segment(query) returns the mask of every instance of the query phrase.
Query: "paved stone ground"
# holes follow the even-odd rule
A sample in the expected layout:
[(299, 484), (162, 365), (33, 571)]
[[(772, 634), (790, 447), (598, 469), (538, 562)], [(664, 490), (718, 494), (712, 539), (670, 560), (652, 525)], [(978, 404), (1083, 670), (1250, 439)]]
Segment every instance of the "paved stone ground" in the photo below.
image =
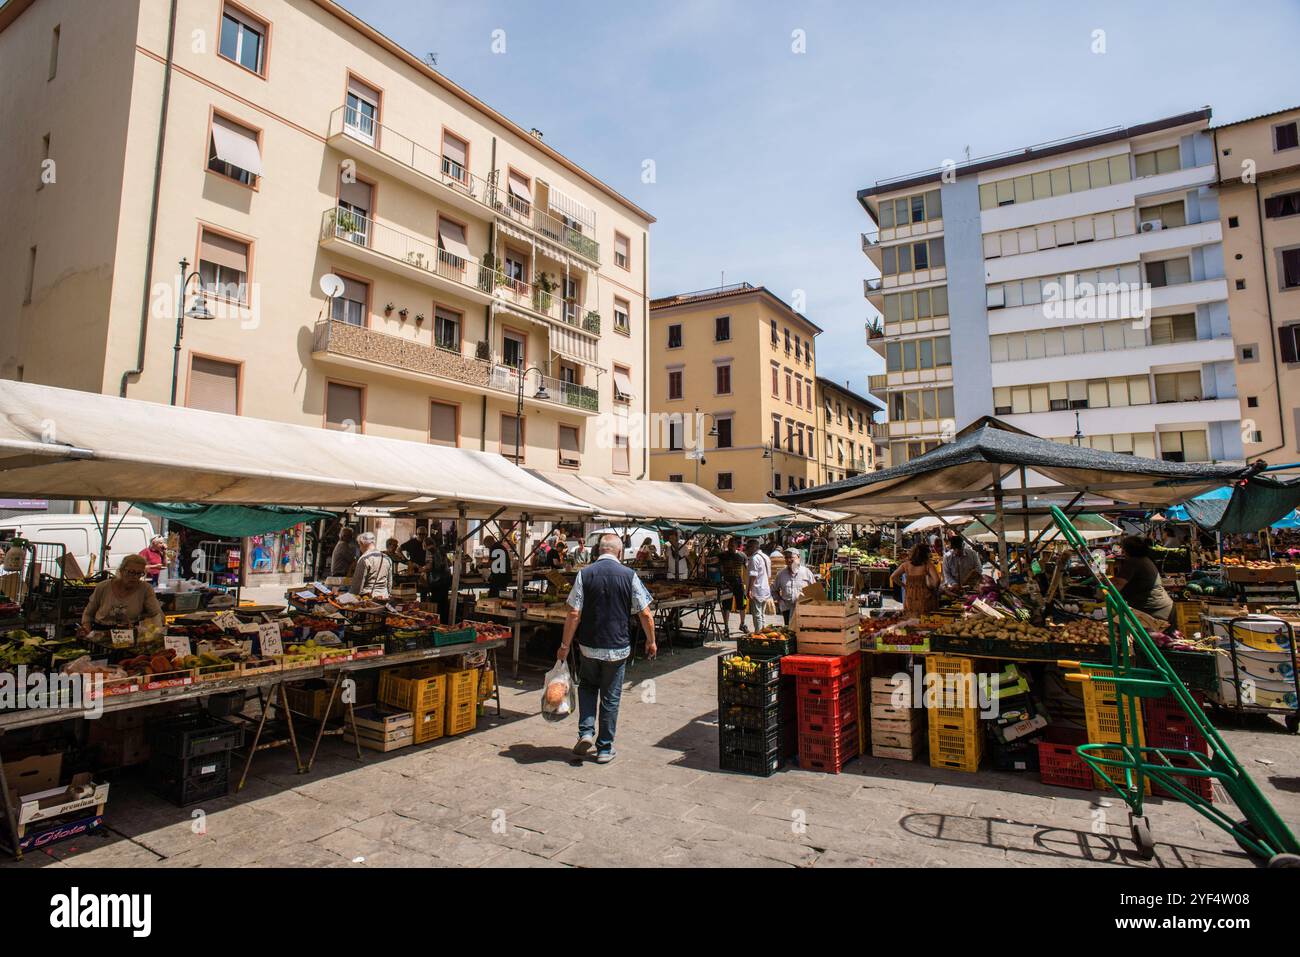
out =
[[(606, 767), (571, 759), (575, 722), (547, 723), (537, 713), (540, 670), (503, 690), (504, 717), (489, 716), (474, 733), (384, 755), (366, 750), (362, 762), (339, 739), (327, 739), (312, 775), (298, 776), (282, 750), (258, 755), (245, 791), (202, 807), (204, 828), (195, 826), (191, 809), (177, 809), (153, 797), (128, 776), (114, 783), (104, 837), (89, 837), (30, 855), (15, 867), (144, 866), (765, 866), (943, 866), (1239, 867), (1252, 865), (1225, 834), (1180, 803), (1153, 799), (1147, 809), (1158, 845), (1156, 860), (1146, 863), (1133, 856), (1124, 804), (1112, 796), (1045, 786), (1035, 776), (988, 772), (972, 775), (861, 757), (838, 776), (786, 769), (767, 779), (724, 773), (717, 769), (716, 655), (732, 646), (719, 644), (635, 664), (624, 696), (616, 760)], [(1228, 741), (1293, 828), (1300, 819), (1300, 742), (1275, 723), (1262, 720), (1225, 732)], [(1093, 832), (1099, 811), (1108, 825)]]

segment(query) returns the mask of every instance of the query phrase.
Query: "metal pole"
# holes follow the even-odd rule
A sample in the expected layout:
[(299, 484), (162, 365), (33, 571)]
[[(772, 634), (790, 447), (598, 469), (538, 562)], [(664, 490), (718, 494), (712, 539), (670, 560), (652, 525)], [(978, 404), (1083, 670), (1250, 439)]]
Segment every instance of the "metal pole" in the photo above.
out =
[(1010, 574), (1007, 545), (1005, 531), (1005, 517), (1003, 503), (1003, 492), (998, 468), (995, 464), (992, 470), (998, 541), (999, 565), (1003, 578), (1002, 584), (1006, 585)]
[(523, 602), (524, 596), (524, 550), (529, 524), (529, 516), (525, 513), (518, 524), (518, 539), (516, 549), (516, 604), (513, 631), (513, 673), (517, 678), (520, 656), (522, 624), (524, 610)]
[(180, 283), (178, 295), (176, 333), (174, 349), (170, 404), (176, 406), (180, 354), (183, 335), (185, 289), (187, 282), (186, 271), (188, 264), (184, 257), (180, 262)]
[(520, 444), (522, 428), (523, 397), (524, 385), (524, 373), (522, 369), (517, 369), (518, 388), (517, 393), (517, 406), (515, 430), (515, 446), (514, 463), (517, 467), (520, 463)]
[(1030, 525), (1028, 511), (1028, 499), (1026, 491), (1026, 468), (1022, 465), (1019, 469), (1020, 484), (1022, 491), (1021, 500), (1023, 523), (1023, 533), (1021, 561), (1027, 576), (1031, 574), (1032, 567), (1029, 554)]
[(450, 608), (450, 624), (455, 624), (459, 619), (459, 592), (464, 544), (466, 537), (466, 508), (462, 504), (458, 509), (456, 532), (452, 558), (454, 563), (452, 581), (452, 590)]

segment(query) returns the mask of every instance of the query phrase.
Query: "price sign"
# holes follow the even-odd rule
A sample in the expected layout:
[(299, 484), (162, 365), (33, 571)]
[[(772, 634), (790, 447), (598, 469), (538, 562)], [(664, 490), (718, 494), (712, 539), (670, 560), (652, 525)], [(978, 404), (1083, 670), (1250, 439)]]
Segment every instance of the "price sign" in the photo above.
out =
[(234, 630), (238, 629), (241, 623), (240, 619), (234, 614), (230, 612), (224, 612), (213, 618), (213, 623), (224, 630)]
[(319, 582), (313, 582), (311, 586), (313, 588), (320, 593), (327, 596), (331, 593), (331, 589)]
[(164, 647), (175, 652), (177, 659), (188, 657), (192, 653), (191, 648), (191, 642), (188, 636), (173, 636), (169, 635), (164, 637)]
[(356, 595), (349, 593), (341, 593), (337, 598), (338, 604), (346, 605), (358, 603), (359, 599)]
[(135, 637), (133, 629), (112, 629), (110, 633), (111, 641), (113, 647), (132, 647), (135, 643)]
[(276, 623), (262, 623), (257, 626), (259, 638), (260, 652), (263, 656), (271, 656), (283, 653), (280, 626)]
[(310, 590), (304, 590), (295, 593), (295, 596), (304, 600), (310, 600), (316, 597), (316, 593)]

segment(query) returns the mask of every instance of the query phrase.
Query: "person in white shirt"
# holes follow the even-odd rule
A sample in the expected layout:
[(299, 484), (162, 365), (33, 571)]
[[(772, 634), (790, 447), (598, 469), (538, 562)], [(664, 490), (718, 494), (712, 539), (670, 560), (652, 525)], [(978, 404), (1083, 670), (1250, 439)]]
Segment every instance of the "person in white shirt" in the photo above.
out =
[(668, 580), (686, 580), (689, 576), (686, 546), (679, 541), (679, 534), (676, 530), (668, 532), (664, 547), (667, 575)]
[(788, 547), (784, 552), (786, 567), (776, 575), (775, 582), (777, 603), (786, 625), (790, 625), (792, 612), (806, 586), (816, 581), (815, 576), (809, 568), (802, 564), (798, 551)]
[(765, 616), (764, 609), (767, 602), (771, 600), (770, 580), (771, 576), (771, 562), (767, 555), (762, 552), (755, 539), (749, 539), (744, 547), (748, 558), (747, 573), (747, 580), (753, 629), (756, 634), (765, 627)]
[(361, 551), (352, 579), (351, 592), (362, 597), (371, 597), (377, 600), (385, 601), (389, 598), (393, 585), (394, 563), (387, 553), (376, 548), (376, 535), (367, 531), (356, 538)]

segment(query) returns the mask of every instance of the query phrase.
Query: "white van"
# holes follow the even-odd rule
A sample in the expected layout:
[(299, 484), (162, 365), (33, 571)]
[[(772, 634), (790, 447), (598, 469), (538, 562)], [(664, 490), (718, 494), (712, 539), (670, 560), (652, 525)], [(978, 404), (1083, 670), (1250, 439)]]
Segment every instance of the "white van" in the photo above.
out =
[(656, 550), (656, 555), (663, 556), (663, 542), (658, 531), (652, 528), (642, 527), (634, 527), (626, 529), (602, 528), (589, 533), (586, 538), (587, 548), (591, 553), (593, 561), (597, 556), (599, 540), (603, 534), (613, 534), (622, 539), (625, 533), (629, 535), (632, 547), (625, 547), (623, 557), (625, 561), (633, 559), (646, 539), (650, 539)]
[[(102, 520), (91, 514), (60, 514), (33, 513), (0, 519), (0, 539), (21, 537), (35, 543), (63, 544), (87, 575), (98, 573), (102, 530)], [(110, 516), (108, 529), (109, 533), (108, 570), (113, 571), (127, 555), (138, 553), (145, 549), (156, 532), (149, 519), (137, 512), (123, 518), (119, 515)]]

